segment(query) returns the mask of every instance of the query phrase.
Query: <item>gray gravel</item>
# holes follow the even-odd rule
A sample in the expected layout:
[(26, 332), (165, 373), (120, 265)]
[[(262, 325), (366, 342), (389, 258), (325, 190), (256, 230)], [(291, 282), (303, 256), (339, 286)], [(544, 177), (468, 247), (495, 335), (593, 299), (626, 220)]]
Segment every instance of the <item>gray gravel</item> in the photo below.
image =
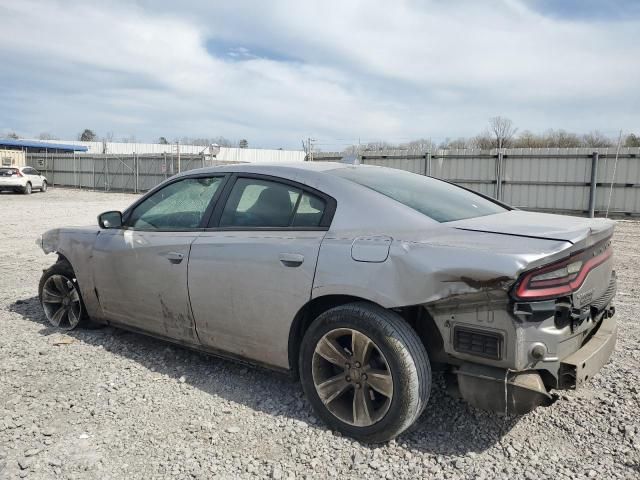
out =
[(314, 417), (297, 384), (284, 376), (205, 356), (143, 336), (109, 328), (62, 333), (48, 327), (37, 300), (37, 286), (41, 271), (55, 260), (33, 245), (39, 232), (55, 226), (94, 223), (97, 212), (127, 206), (136, 196), (55, 189), (29, 196), (0, 194), (1, 227), (0, 332), (0, 477), (13, 478), (245, 478), (256, 477), (279, 478), (412, 478), (519, 479), (561, 478), (640, 479), (640, 222), (620, 221), (614, 241), (619, 282), (617, 302), (620, 337), (613, 359), (584, 389), (564, 394), (556, 404), (518, 419), (504, 419), (472, 409), (445, 394), (439, 376), (431, 400), (416, 429), (385, 445), (368, 446), (331, 432)]

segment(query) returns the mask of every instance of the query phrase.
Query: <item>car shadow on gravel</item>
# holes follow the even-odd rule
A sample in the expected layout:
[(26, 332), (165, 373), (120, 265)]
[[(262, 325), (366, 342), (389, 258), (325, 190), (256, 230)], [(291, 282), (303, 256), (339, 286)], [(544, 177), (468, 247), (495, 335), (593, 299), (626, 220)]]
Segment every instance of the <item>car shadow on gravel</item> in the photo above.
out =
[[(312, 412), (311, 407), (304, 397), (299, 383), (285, 375), (256, 367), (246, 366), (237, 362), (221, 359), (187, 349), (147, 336), (112, 327), (63, 331), (49, 325), (43, 313), (37, 296), (9, 304), (9, 310), (43, 327), (39, 332), (43, 336), (54, 335), (102, 348), (107, 351), (138, 363), (148, 370), (188, 384), (207, 393), (273, 416), (282, 416), (309, 424), (311, 428), (326, 429), (324, 425)], [(444, 456), (480, 453), (495, 445), (517, 423), (518, 418), (505, 418), (471, 408), (464, 402), (447, 394), (443, 375), (435, 371), (430, 401), (424, 413), (410, 430), (398, 438), (397, 442), (405, 448)], [(65, 341), (52, 340), (49, 348), (65, 348)]]

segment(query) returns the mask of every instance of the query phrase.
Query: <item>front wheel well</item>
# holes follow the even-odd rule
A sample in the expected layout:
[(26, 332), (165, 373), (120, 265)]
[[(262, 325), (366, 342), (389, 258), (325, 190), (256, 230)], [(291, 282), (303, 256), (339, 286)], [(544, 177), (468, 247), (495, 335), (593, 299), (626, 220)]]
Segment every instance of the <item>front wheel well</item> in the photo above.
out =
[[(355, 302), (366, 302), (377, 305), (376, 303), (360, 297), (348, 295), (328, 295), (311, 299), (296, 315), (290, 329), (288, 345), (288, 355), (291, 374), (297, 379), (299, 373), (298, 369), (300, 346), (303, 338), (310, 325), (319, 315), (332, 308), (342, 305)], [(414, 330), (415, 330), (432, 360), (440, 360), (443, 350), (443, 339), (432, 317), (424, 306), (419, 305), (389, 309), (399, 314)]]
[(56, 251), (55, 254), (56, 252), (58, 259), (57, 257), (56, 263), (66, 262), (67, 263), (71, 266), (71, 262), (61, 253)]

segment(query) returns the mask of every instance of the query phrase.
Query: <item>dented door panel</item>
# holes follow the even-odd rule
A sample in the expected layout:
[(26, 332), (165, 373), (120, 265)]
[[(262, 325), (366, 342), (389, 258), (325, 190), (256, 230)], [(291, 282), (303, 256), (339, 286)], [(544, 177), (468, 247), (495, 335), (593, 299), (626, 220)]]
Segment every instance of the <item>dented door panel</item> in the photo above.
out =
[(190, 246), (199, 232), (160, 232), (125, 230), (102, 230), (96, 240), (93, 254), (94, 280), (103, 315), (112, 322), (119, 323), (162, 336), (197, 344), (194, 325), (189, 306), (187, 286), (187, 266)]

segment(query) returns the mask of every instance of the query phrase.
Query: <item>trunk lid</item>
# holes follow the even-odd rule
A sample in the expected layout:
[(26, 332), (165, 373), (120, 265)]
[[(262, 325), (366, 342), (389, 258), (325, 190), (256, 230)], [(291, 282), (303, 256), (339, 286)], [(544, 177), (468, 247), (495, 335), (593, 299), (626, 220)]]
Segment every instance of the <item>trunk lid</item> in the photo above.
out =
[(456, 229), (520, 237), (533, 238), (568, 242), (573, 245), (570, 251), (574, 251), (588, 247), (611, 236), (613, 232), (615, 223), (610, 219), (577, 217), (517, 210), (507, 212), (450, 222), (446, 224)]

